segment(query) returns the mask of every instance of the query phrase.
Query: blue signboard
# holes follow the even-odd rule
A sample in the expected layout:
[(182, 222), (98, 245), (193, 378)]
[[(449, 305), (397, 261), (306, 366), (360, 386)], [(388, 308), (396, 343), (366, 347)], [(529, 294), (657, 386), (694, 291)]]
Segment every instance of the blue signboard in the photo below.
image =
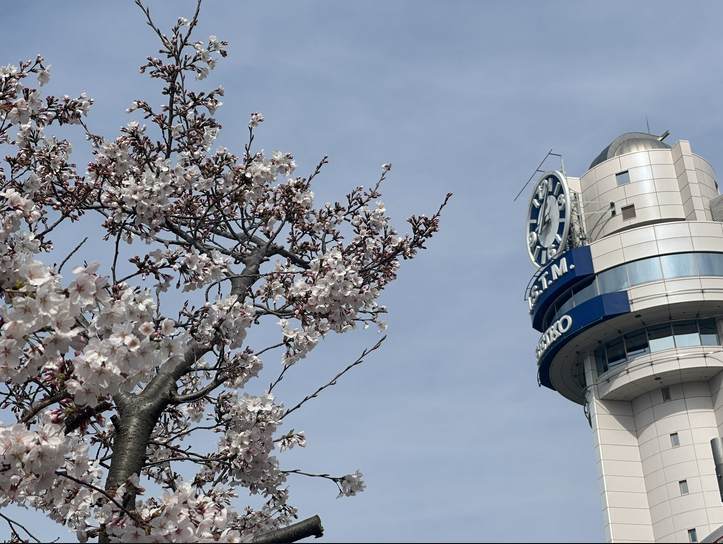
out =
[(583, 331), (605, 320), (630, 312), (630, 306), (627, 291), (621, 291), (597, 296), (571, 309), (552, 324), (545, 332), (538, 343), (537, 349), (539, 382), (543, 385), (554, 390), (549, 375), (552, 361), (563, 346), (574, 337)]
[(532, 281), (527, 295), (533, 327), (543, 333), (543, 319), (551, 304), (565, 291), (581, 281), (594, 275), (592, 259), (589, 245), (567, 251), (538, 271)]

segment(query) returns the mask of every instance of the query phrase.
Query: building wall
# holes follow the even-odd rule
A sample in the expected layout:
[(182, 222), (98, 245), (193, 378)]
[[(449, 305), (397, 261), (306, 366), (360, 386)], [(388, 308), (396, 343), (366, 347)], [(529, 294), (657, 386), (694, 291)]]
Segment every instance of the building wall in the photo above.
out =
[(603, 401), (593, 398), (589, 405), (592, 429), (606, 537), (608, 542), (652, 542), (655, 538), (643, 469), (631, 403), (627, 401)]
[[(654, 149), (626, 154), (608, 160), (596, 166), (584, 174), (580, 179), (585, 218), (585, 227), (591, 242), (614, 233), (637, 226), (658, 222), (687, 220), (712, 221), (708, 201), (719, 194), (713, 169), (705, 159), (693, 154), (687, 141), (680, 140), (670, 149)], [(621, 209), (630, 205), (635, 205), (636, 215), (634, 219), (623, 220)], [(629, 172), (630, 183), (618, 185), (616, 175), (625, 171)], [(614, 203), (615, 215), (609, 213), (610, 203)]]
[[(670, 400), (664, 401), (660, 389), (641, 395), (632, 402), (592, 399), (590, 411), (607, 542), (689, 542), (688, 529), (696, 529), (699, 540), (723, 524), (723, 505), (720, 498), (709, 440), (718, 436), (719, 422), (717, 416), (723, 409), (723, 373), (710, 382), (693, 382), (669, 386)], [(684, 494), (681, 489), (681, 480), (686, 482), (688, 493)], [(678, 445), (674, 445), (670, 436), (677, 433)]]
[[(694, 528), (702, 538), (723, 523), (723, 505), (719, 497), (710, 440), (718, 435), (708, 383), (702, 382), (669, 385), (670, 400), (664, 400), (660, 389), (643, 394), (631, 403), (638, 436), (638, 442), (654, 534), (656, 541), (688, 542), (688, 529)], [(688, 493), (681, 491), (681, 481), (686, 481)], [(672, 435), (677, 433), (678, 445), (674, 445)]]

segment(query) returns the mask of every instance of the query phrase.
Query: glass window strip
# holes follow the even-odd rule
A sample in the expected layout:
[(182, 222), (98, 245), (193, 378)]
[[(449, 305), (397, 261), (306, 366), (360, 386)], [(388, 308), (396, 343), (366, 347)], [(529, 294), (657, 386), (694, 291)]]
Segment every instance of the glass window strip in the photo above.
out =
[(660, 256), (664, 279), (670, 279), (688, 277), (694, 277), (698, 275), (694, 253), (684, 253), (680, 254), (675, 254)]
[[(715, 327), (715, 322), (713, 318), (694, 320), (684, 320), (660, 324), (634, 330), (621, 336), (612, 339), (598, 347), (594, 352), (599, 376), (612, 368), (633, 360), (640, 356), (677, 347), (683, 347), (707, 345), (720, 345), (720, 340)], [(681, 340), (676, 342), (676, 328)], [(693, 343), (693, 333), (697, 336), (697, 343)], [(691, 329), (695, 323), (695, 334)], [(707, 342), (703, 343), (705, 333)], [(618, 345), (622, 341), (622, 346)]]
[[(597, 275), (594, 280), (596, 296), (612, 292), (629, 289), (631, 285), (628, 269), (628, 265), (636, 263), (641, 261), (634, 261), (630, 263), (626, 263), (606, 270)], [(716, 276), (723, 277), (723, 253), (701, 252), (693, 252), (668, 255), (662, 257), (680, 256), (682, 259), (693, 254), (697, 276)], [(574, 299), (577, 292), (573, 294), (573, 289), (568, 289), (552, 304), (547, 316), (543, 321), (543, 328), (546, 329), (561, 316), (561, 310), (568, 299)], [(568, 310), (576, 305), (574, 300), (571, 306), (565, 306), (564, 311)], [(652, 257), (659, 260), (659, 266), (664, 269), (659, 257)], [(675, 277), (697, 277), (688, 275), (674, 276)], [(660, 281), (665, 275), (663, 272), (661, 278), (650, 281)], [(672, 279), (666, 275), (666, 279)], [(640, 283), (635, 285), (644, 285)], [(650, 259), (642, 259), (646, 261)]]
[(627, 269), (629, 278), (629, 286), (636, 286), (663, 280), (663, 275), (659, 256), (649, 258), (631, 262), (625, 265)]

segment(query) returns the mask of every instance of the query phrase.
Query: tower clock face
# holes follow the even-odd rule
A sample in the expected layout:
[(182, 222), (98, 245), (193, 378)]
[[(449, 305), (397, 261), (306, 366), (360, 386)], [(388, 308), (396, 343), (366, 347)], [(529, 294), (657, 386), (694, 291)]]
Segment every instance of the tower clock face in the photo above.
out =
[(528, 254), (533, 264), (538, 268), (544, 266), (565, 250), (567, 242), (570, 223), (570, 204), (569, 191), (566, 178), (563, 174), (557, 171), (549, 171), (542, 175), (536, 184), (529, 205), (526, 223), (526, 239)]

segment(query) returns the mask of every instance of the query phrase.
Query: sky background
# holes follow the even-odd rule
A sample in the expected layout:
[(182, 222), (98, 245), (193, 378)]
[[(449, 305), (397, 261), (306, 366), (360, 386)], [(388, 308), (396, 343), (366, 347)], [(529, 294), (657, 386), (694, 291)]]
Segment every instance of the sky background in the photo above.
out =
[[(550, 149), (563, 155), (567, 174), (581, 176), (601, 150), (622, 133), (636, 131), (670, 132), (667, 143), (689, 139), (693, 150), (722, 172), (723, 5), (719, 2), (681, 2), (343, 1), (226, 2), (206, 0), (196, 38), (205, 41), (211, 33), (229, 42), (228, 55), (198, 88), (209, 90), (222, 83), (227, 91), (217, 117), (224, 126), (218, 143), (241, 155), (251, 111), (263, 112), (266, 120), (257, 130), (256, 149), (281, 150), (295, 155), (299, 175), (309, 175), (324, 154), (330, 157), (315, 186), (317, 204), (341, 199), (353, 186), (374, 184), (384, 163), (394, 164), (381, 197), (401, 233), (409, 214), (434, 213), (448, 191), (455, 194), (442, 216), (441, 231), (414, 261), (403, 263), (399, 278), (380, 298), (389, 309), (387, 339), (382, 348), (294, 415), (288, 426), (307, 432), (308, 448), (279, 455), (283, 467), (341, 475), (361, 469), (368, 487), (361, 496), (339, 499), (331, 482), (290, 475), (291, 500), (302, 518), (320, 514), (328, 542), (465, 541), (595, 542), (605, 540), (591, 432), (581, 407), (537, 385), (534, 349), (540, 334), (532, 329), (522, 295), (534, 270), (525, 254), (523, 227), (530, 187), (516, 202), (512, 201)], [(52, 80), (42, 91), (57, 95), (86, 93), (96, 101), (88, 120), (90, 130), (113, 140), (129, 118), (124, 112), (134, 98), (161, 105), (160, 84), (137, 72), (145, 57), (157, 53), (157, 40), (132, 2), (55, 1), (5, 2), (0, 27), (0, 65), (43, 54), (52, 68)], [(286, 376), (276, 394), (289, 407), (327, 381), (380, 338), (375, 331), (358, 331), (328, 339)], [(147, 1), (157, 25), (169, 31), (178, 16), (192, 17), (194, 1)], [(43, 538), (67, 537), (64, 530), (32, 513), (21, 516)], [(99, 230), (76, 260), (104, 256)], [(71, 247), (90, 231), (87, 227), (58, 239), (58, 248)], [(86, 143), (75, 135), (78, 164), (89, 158)], [(259, 395), (269, 382), (258, 380), (246, 388)], [(544, 169), (559, 169), (559, 160), (551, 157)], [(277, 372), (279, 363), (269, 357), (265, 365)]]

